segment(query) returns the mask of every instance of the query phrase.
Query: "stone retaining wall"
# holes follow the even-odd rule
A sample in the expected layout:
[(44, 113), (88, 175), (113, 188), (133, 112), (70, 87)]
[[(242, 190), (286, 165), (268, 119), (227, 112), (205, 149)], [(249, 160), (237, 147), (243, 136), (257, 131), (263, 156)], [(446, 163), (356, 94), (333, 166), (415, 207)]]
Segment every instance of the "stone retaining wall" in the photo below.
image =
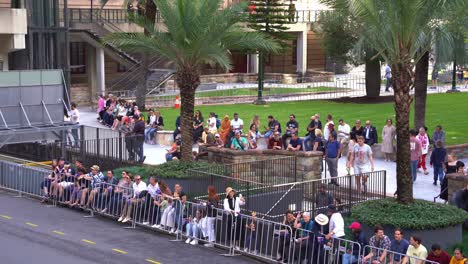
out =
[[(297, 152), (282, 150), (255, 150), (239, 151), (226, 148), (208, 147), (205, 149), (208, 154), (207, 158), (209, 162), (224, 163), (224, 164), (249, 162), (261, 160), (272, 159), (291, 156), (296, 157), (297, 161), (296, 163), (297, 177), (306, 180), (321, 179), (321, 174), (322, 152), (302, 152), (304, 151)], [(202, 146), (201, 151), (206, 151)]]
[(465, 176), (461, 174), (456, 173), (454, 174), (447, 174), (446, 176), (448, 180), (448, 189), (449, 201), (451, 200), (452, 196), (455, 192), (460, 190), (462, 189), (468, 185), (468, 176)]
[(447, 151), (447, 153), (454, 155), (457, 159), (467, 159), (468, 157), (468, 143), (464, 144), (463, 144), (448, 146), (446, 147)]

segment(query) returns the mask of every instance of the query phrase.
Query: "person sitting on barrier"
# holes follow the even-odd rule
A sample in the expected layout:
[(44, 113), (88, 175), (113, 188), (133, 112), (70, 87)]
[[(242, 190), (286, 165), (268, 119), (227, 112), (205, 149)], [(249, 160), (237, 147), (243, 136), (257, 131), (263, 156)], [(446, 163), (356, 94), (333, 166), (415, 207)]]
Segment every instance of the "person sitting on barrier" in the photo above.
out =
[[(174, 199), (179, 197), (179, 196), (182, 192), (182, 188), (179, 184), (175, 184), (174, 188), (174, 192), (171, 197), (171, 195), (166, 195), (167, 201), (167, 207), (164, 209), (161, 220), (161, 225), (157, 228), (161, 228), (165, 229), (170, 230), (175, 226), (174, 223), (174, 209), (173, 205), (174, 203)], [(169, 192), (170, 194), (170, 189)]]
[(324, 184), (319, 184), (318, 189), (318, 191), (315, 197), (316, 210), (317, 214), (324, 214), (327, 212), (328, 206), (334, 204), (334, 199), (331, 193), (327, 191), (327, 186)]
[(427, 259), (429, 261), (435, 262), (441, 264), (450, 264), (451, 257), (450, 256), (448, 253), (442, 250), (440, 245), (438, 244), (433, 244), (431, 248), (431, 251), (428, 256)]
[(257, 216), (256, 212), (252, 212), (251, 215), (250, 221), (245, 225), (246, 231), (247, 229), (246, 235), (244, 248), (244, 252), (249, 253), (249, 252), (255, 254), (253, 255), (257, 255), (258, 253), (259, 246), (260, 246), (257, 239)]
[[(234, 236), (234, 241), (235, 249), (240, 251), (239, 242), (242, 227), (241, 224), (240, 206), (242, 206), (245, 204), (245, 200), (240, 193), (239, 196), (236, 196), (236, 191), (230, 187), (226, 187), (226, 197), (223, 203), (224, 209), (232, 214), (234, 218), (228, 217), (228, 226), (232, 226), (235, 231)], [(236, 132), (236, 136), (237, 134), (239, 132)]]
[(206, 217), (206, 227), (204, 231), (205, 235), (208, 239), (209, 243), (208, 243), (203, 246), (209, 247), (213, 247), (216, 239), (215, 227), (215, 223), (217, 215), (218, 215), (219, 197), (214, 186), (208, 186), (208, 200), (206, 204), (205, 203), (207, 212)]
[(77, 169), (77, 174), (75, 178), (75, 184), (71, 197), (69, 207), (72, 208), (79, 204), (81, 200), (81, 196), (82, 196), (84, 190), (89, 188), (89, 182), (86, 180), (84, 178), (87, 173), (86, 169), (82, 166), (78, 166)]
[(119, 183), (118, 179), (114, 176), (114, 171), (112, 170), (108, 170), (106, 176), (104, 176), (104, 178), (102, 186), (102, 190), (98, 195), (97, 199), (98, 203), (98, 207), (102, 214), (105, 208), (107, 208), (106, 204), (107, 205), (112, 197), (116, 187)]
[(460, 248), (456, 248), (454, 251), (454, 256), (451, 258), (450, 263), (451, 264), (466, 264), (466, 263), (468, 260), (468, 259), (464, 257), (462, 250)]
[(403, 259), (402, 264), (405, 264), (409, 262), (411, 264), (421, 264), (425, 263), (425, 261), (428, 255), (427, 249), (421, 244), (421, 238), (418, 237), (413, 235), (414, 236), (410, 236), (410, 240), (409, 241), (410, 245)]
[[(75, 169), (71, 167), (69, 162), (65, 162), (63, 176), (62, 180), (57, 187), (58, 189), (58, 200), (62, 202), (68, 200), (65, 198), (69, 197), (73, 188), (75, 180)], [(64, 192), (66, 191), (67, 196), (65, 197), (64, 198)], [(67, 202), (64, 203), (67, 204)]]
[(173, 211), (174, 213), (174, 227), (171, 229), (170, 233), (178, 233), (182, 232), (183, 224), (183, 220), (185, 215), (187, 196), (184, 192), (181, 191), (180, 193), (174, 193), (174, 200), (172, 205), (174, 209)]
[(256, 124), (251, 124), (249, 129), (247, 138), (249, 145), (249, 149), (257, 149), (257, 136), (258, 138), (257, 132), (258, 132)]
[(363, 258), (363, 262), (371, 261), (372, 263), (373, 264), (383, 263), (386, 259), (388, 252), (391, 248), (391, 240), (384, 234), (384, 230), (382, 226), (376, 226), (374, 230), (374, 236), (371, 237), (369, 241), (369, 245), (373, 249)]
[[(283, 224), (285, 226), (289, 226), (290, 230), (289, 229), (285, 228), (280, 230), (278, 230), (278, 244), (277, 261), (282, 261), (283, 259), (288, 257), (288, 251), (290, 243), (291, 237), (296, 234), (296, 229), (295, 225), (296, 223), (296, 219), (294, 216), (293, 212), (291, 210), (287, 210), (283, 219), (282, 225)], [(291, 230), (292, 234), (290, 231)]]
[(63, 180), (65, 175), (65, 168), (64, 170), (65, 163), (65, 159), (63, 158), (59, 158), (58, 161), (57, 166), (55, 166), (55, 179), (52, 181), (51, 182), (50, 189), (50, 193), (53, 199), (57, 199), (58, 197), (58, 193), (60, 184)]
[[(131, 218), (133, 211), (134, 206), (138, 205), (141, 201), (141, 197), (140, 196), (143, 192), (147, 192), (147, 187), (145, 182), (141, 181), (141, 176), (139, 175), (135, 175), (134, 179), (135, 181), (132, 186), (133, 192), (133, 197), (131, 198), (126, 202), (124, 206), (123, 211), (121, 218), (122, 218), (121, 223), (125, 223), (132, 220)], [(135, 214), (137, 214), (136, 211)]]
[[(102, 190), (102, 183), (104, 180), (104, 176), (100, 170), (99, 166), (95, 165), (94, 164), (91, 168), (91, 173), (90, 173), (84, 177), (86, 180), (90, 181), (90, 187), (92, 188), (83, 190), (81, 205), (85, 208), (89, 208), (94, 209), (94, 199), (97, 194)], [(86, 194), (89, 193), (89, 196), (86, 205), (85, 204)]]
[(295, 229), (301, 229), (300, 236), (295, 238), (295, 243), (299, 245), (299, 250), (295, 251), (294, 257), (300, 260), (305, 259), (309, 257), (306, 250), (308, 246), (310, 236), (315, 236), (313, 232), (315, 227), (318, 230), (315, 226), (314, 221), (311, 221), (311, 217), (309, 212), (305, 212), (303, 213), (299, 212), (296, 216), (295, 223)]
[(231, 147), (229, 148), (236, 150), (240, 150), (245, 151), (247, 148), (248, 150), (248, 143), (246, 138), (241, 136), (241, 132), (237, 131), (236, 130), (235, 135), (232, 139)]
[(403, 232), (400, 228), (396, 228), (394, 232), (394, 238), (391, 242), (391, 251), (399, 254), (393, 254), (392, 252), (390, 259), (390, 263), (397, 264), (401, 263), (402, 259), (402, 258), (406, 253), (409, 246), (409, 242), (405, 239), (403, 237)]
[(198, 245), (198, 240), (201, 236), (199, 235), (202, 234), (201, 225), (202, 220), (203, 216), (201, 210), (196, 210), (196, 212), (195, 217), (189, 216), (188, 221), (186, 225), (186, 232), (187, 240), (184, 242), (191, 245)]
[(224, 143), (220, 136), (220, 134), (216, 133), (215, 135), (215, 139), (213, 145), (219, 148), (223, 148), (224, 147)]
[(273, 135), (268, 138), (268, 144), (267, 148), (269, 149), (276, 150), (282, 150), (283, 148), (283, 142), (281, 137), (280, 132), (277, 131), (273, 133)]
[(286, 145), (287, 141), (287, 137), (288, 138), (292, 137), (292, 134), (296, 134), (297, 135), (299, 127), (299, 125), (297, 121), (295, 119), (295, 115), (290, 113), (289, 120), (286, 124), (286, 130), (282, 137), (283, 142), (283, 146), (285, 149), (289, 146)]
[(367, 240), (365, 235), (363, 231), (362, 233), (361, 226), (362, 225), (358, 222), (353, 222), (349, 227), (350, 230), (351, 228), (352, 236), (352, 241), (354, 242), (351, 247), (346, 249), (347, 250), (342, 259), (342, 264), (351, 264), (358, 263), (361, 251), (367, 244)]
[(292, 133), (291, 136), (291, 138), (287, 147), (287, 150), (292, 151), (302, 151), (302, 147), (303, 145), (302, 140), (298, 137), (297, 133)]
[(159, 215), (159, 208), (156, 202), (157, 201), (159, 200), (161, 195), (161, 191), (159, 187), (159, 184), (154, 176), (149, 177), (149, 183), (147, 187), (148, 195), (145, 205), (145, 210), (144, 210), (147, 215), (144, 217), (145, 221), (142, 223), (145, 225), (154, 225), (157, 221), (157, 219)]
[(163, 212), (165, 211), (168, 206), (168, 197), (172, 196), (172, 192), (168, 186), (164, 181), (160, 180), (158, 184), (159, 184), (159, 188), (161, 193), (159, 197), (159, 200), (154, 200), (154, 204), (157, 208), (160, 211), (156, 211), (157, 215), (156, 221), (152, 226), (152, 228), (160, 228), (161, 226)]
[[(121, 211), (122, 205), (127, 203), (127, 202), (131, 197), (132, 178), (131, 174), (126, 171), (122, 171), (122, 177), (118, 183), (116, 188), (113, 191), (113, 193), (108, 203), (101, 213), (105, 213), (108, 209), (110, 211), (109, 213), (113, 215), (117, 215), (122, 213)], [(122, 221), (124, 217), (120, 217), (122, 218), (118, 220)]]

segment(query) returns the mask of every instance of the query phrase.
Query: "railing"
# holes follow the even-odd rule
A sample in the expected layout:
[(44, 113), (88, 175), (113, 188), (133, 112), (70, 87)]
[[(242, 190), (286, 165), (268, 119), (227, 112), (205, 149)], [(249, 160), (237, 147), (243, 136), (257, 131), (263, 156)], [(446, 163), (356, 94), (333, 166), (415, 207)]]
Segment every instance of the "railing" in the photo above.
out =
[[(342, 263), (371, 263), (385, 252), (386, 255), (381, 263), (389, 263), (391, 259), (398, 260), (407, 257), (412, 264), (417, 262), (435, 264), (433, 262), (382, 249), (362, 245), (356, 242), (336, 237), (327, 239), (328, 227), (309, 229), (305, 226), (293, 230), (290, 225), (265, 219), (253, 214), (240, 214), (201, 202), (186, 201), (184, 197), (170, 196), (162, 194), (151, 195), (144, 191), (136, 194), (131, 187), (132, 181), (123, 184), (122, 179), (118, 184), (104, 181), (92, 183), (82, 180), (82, 174), (75, 177), (66, 173), (53, 178), (47, 170), (4, 161), (0, 161), (0, 189), (16, 192), (21, 196), (43, 198), (54, 206), (59, 205), (82, 208), (87, 214), (83, 217), (105, 216), (125, 224), (125, 228), (134, 228), (139, 227), (149, 230), (168, 234), (178, 241), (184, 241), (193, 245), (206, 244), (220, 248), (230, 257), (238, 253), (269, 262), (280, 260), (284, 263), (297, 264), (302, 263), (319, 264)], [(341, 262), (346, 259), (351, 262)], [(372, 251), (373, 255), (367, 256)]]
[(22, 143), (5, 145), (0, 149), (0, 153), (2, 153), (33, 161), (48, 161), (62, 157), (68, 160), (82, 160), (85, 164), (90, 165), (98, 164), (104, 169), (113, 169), (128, 165), (133, 165), (137, 163), (141, 160), (140, 153), (140, 148), (143, 144), (142, 137), (129, 136), (127, 137), (117, 132), (108, 129), (92, 128), (83, 126), (79, 129), (73, 129), (69, 131), (64, 131), (62, 138), (67, 139), (64, 141), (39, 143), (41, 142), (31, 143)]

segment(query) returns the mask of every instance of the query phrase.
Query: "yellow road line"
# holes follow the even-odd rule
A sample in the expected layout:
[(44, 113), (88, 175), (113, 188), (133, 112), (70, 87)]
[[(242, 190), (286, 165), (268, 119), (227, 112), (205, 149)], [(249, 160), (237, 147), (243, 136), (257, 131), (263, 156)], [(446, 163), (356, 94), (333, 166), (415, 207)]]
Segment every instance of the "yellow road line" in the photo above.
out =
[(94, 245), (97, 243), (95, 242), (90, 240), (82, 239), (81, 241), (85, 243), (92, 244), (90, 245)]
[(38, 227), (38, 225), (28, 222), (25, 223), (25, 224), (32, 227)]
[(112, 251), (122, 254), (127, 254), (127, 252), (122, 250), (113, 248)]
[(155, 261), (151, 259), (146, 259), (147, 262), (155, 264), (162, 264), (159, 262)]
[(52, 232), (59, 235), (65, 235), (65, 233), (55, 230), (53, 231)]
[(8, 220), (12, 219), (12, 217), (5, 215), (0, 215), (0, 217), (5, 218), (3, 219), (8, 219)]

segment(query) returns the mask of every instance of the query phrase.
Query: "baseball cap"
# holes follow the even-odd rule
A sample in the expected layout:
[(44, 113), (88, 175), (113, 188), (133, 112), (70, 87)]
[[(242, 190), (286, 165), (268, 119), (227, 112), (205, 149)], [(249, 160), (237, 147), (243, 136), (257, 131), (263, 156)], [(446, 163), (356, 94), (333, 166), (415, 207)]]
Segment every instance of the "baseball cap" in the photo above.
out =
[(358, 222), (354, 222), (348, 227), (351, 229), (361, 229), (361, 224)]

